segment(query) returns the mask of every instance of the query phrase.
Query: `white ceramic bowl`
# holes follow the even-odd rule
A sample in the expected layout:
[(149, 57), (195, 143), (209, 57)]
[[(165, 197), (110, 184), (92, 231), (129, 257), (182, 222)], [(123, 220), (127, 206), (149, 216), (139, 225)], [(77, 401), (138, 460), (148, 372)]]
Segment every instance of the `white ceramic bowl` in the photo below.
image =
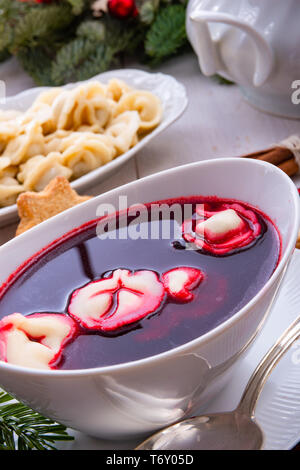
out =
[(299, 225), (299, 196), (293, 183), (283, 172), (272, 165), (254, 160), (233, 158), (198, 162), (159, 173), (118, 188), (52, 218), (4, 245), (0, 248), (1, 270), (1, 283), (24, 261), (44, 246), (73, 228), (95, 218), (97, 206), (101, 203), (110, 203), (118, 207), (118, 195), (127, 195), (129, 204), (198, 194), (240, 199), (258, 207), (272, 218), (281, 232), (282, 240), (282, 257), (273, 275), (256, 296), (236, 314), (214, 329), (189, 343), (155, 356), (124, 364), (84, 370), (60, 371), (42, 371), (19, 367), (0, 362), (0, 386), (43, 414), (90, 435), (112, 438), (123, 438), (152, 432), (192, 413), (197, 408), (202, 407), (219, 392), (231, 376), (234, 365), (255, 338), (263, 323), (273, 301), (294, 249)]

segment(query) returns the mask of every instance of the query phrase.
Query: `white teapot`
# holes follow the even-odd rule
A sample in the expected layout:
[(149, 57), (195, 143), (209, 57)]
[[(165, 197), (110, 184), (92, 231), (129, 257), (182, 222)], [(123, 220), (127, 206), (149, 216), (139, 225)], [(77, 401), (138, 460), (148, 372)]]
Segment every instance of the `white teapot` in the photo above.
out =
[(256, 107), (271, 113), (300, 119), (300, 89), (300, 62), (300, 0), (190, 0), (187, 9), (186, 27), (188, 37), (198, 57), (201, 70), (203, 74), (209, 76), (217, 73), (237, 83), (247, 100)]

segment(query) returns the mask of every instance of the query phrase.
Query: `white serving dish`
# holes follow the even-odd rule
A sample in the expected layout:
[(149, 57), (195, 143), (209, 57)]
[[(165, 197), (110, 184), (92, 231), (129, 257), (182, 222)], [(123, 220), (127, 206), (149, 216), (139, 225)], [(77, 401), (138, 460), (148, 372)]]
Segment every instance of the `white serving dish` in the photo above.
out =
[[(185, 87), (174, 78), (169, 75), (161, 73), (150, 73), (135, 69), (121, 69), (104, 72), (86, 81), (98, 81), (102, 83), (107, 83), (110, 79), (115, 78), (123, 80), (131, 86), (135, 88), (150, 91), (159, 97), (162, 103), (163, 109), (163, 114), (161, 122), (154, 130), (147, 135), (136, 145), (131, 149), (110, 162), (77, 179), (71, 183), (72, 187), (81, 193), (91, 187), (108, 177), (112, 173), (117, 170), (140, 150), (178, 118), (184, 111), (188, 103)], [(22, 111), (28, 109), (38, 95), (50, 87), (37, 87), (22, 92), (6, 99), (4, 104), (1, 104), (1, 109), (7, 110), (14, 109)], [(4, 208), (0, 208), (0, 226), (3, 226), (17, 219), (17, 208), (15, 204)], [(76, 82), (78, 83), (67, 84), (62, 88), (73, 88), (83, 82)]]
[(258, 207), (272, 218), (282, 235), (282, 257), (273, 275), (252, 300), (233, 316), (209, 332), (186, 344), (155, 356), (124, 364), (84, 370), (57, 371), (41, 371), (0, 362), (0, 386), (40, 412), (86, 434), (106, 438), (127, 438), (152, 432), (205, 407), (223, 388), (231, 378), (237, 364), (264, 324), (276, 295), (294, 250), (299, 224), (299, 209), (298, 192), (289, 177), (275, 166), (258, 160), (229, 158), (193, 163), (152, 175), (108, 192), (60, 214), (48, 220), (10, 241), (0, 248), (1, 268), (0, 283), (4, 282), (17, 267), (36, 252), (68, 231), (94, 218), (99, 204), (104, 203), (118, 207), (119, 195), (127, 195), (129, 205), (136, 203), (199, 194), (239, 199)]

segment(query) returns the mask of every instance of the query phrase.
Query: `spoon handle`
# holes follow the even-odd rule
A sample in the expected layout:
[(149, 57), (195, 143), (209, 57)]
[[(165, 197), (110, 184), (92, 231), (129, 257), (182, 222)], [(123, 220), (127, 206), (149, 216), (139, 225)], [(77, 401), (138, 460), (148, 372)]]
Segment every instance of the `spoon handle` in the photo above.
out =
[(259, 364), (251, 376), (248, 382), (237, 409), (238, 412), (241, 412), (253, 417), (256, 404), (265, 382), (275, 366), (283, 355), (300, 335), (300, 315), (285, 331), (264, 357)]

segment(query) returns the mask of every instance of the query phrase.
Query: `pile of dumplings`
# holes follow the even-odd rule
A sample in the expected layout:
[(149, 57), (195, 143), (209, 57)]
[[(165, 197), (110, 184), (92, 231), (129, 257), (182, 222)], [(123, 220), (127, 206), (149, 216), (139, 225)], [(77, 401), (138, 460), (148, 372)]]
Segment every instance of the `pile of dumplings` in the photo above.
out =
[(92, 81), (78, 86), (72, 89), (52, 88), (40, 94), (29, 109), (25, 112), (13, 111), (0, 111), (0, 207), (14, 204), (19, 194), (25, 191), (41, 191), (56, 175), (62, 175), (71, 181), (109, 162), (130, 149), (147, 133), (153, 129), (161, 122), (162, 108), (159, 98), (148, 91), (133, 89), (121, 80), (113, 79), (106, 85)]

